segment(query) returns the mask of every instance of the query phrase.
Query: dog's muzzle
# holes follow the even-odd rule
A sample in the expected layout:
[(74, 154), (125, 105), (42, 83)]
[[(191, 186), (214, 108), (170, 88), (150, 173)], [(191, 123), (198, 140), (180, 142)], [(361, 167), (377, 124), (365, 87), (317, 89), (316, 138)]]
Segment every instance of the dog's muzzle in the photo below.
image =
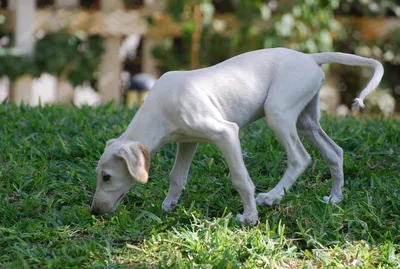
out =
[(97, 216), (102, 215), (101, 209), (100, 211), (98, 208), (91, 208), (91, 214)]
[(94, 206), (92, 204), (91, 213), (91, 214), (97, 216), (105, 214), (105, 213), (114, 211), (117, 206), (122, 199), (125, 195), (127, 193), (122, 193), (116, 201), (114, 205), (111, 209), (105, 211), (100, 208), (102, 207)]

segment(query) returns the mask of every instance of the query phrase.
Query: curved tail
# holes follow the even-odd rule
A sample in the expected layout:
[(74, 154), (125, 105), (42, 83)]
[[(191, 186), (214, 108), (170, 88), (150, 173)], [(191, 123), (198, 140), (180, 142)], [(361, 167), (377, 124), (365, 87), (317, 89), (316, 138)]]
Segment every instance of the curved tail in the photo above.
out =
[(353, 106), (359, 107), (363, 108), (365, 106), (363, 102), (366, 96), (370, 94), (379, 84), (384, 74), (384, 70), (382, 64), (374, 59), (362, 57), (355, 55), (343, 53), (335, 52), (326, 52), (328, 53), (323, 53), (309, 54), (315, 61), (319, 65), (330, 63), (335, 63), (353, 66), (365, 66), (374, 68), (374, 73), (371, 79), (365, 88), (363, 89), (358, 98), (355, 99)]

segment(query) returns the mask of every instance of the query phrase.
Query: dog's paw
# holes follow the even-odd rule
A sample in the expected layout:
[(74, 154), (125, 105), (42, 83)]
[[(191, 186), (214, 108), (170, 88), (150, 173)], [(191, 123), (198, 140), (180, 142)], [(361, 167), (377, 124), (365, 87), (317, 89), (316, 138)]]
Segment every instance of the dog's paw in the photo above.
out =
[(256, 203), (259, 205), (266, 205), (271, 206), (280, 204), (281, 200), (282, 200), (283, 194), (280, 192), (273, 190), (269, 191), (271, 192), (265, 193), (260, 193), (256, 198)]
[(167, 199), (165, 199), (162, 204), (162, 208), (164, 212), (169, 212), (175, 209), (177, 205), (178, 201)]
[(236, 219), (240, 222), (244, 224), (248, 224), (252, 226), (256, 225), (258, 221), (258, 212), (251, 214), (237, 214)]
[(328, 196), (324, 196), (323, 199), (325, 202), (326, 203), (337, 204), (341, 202), (342, 200), (342, 196), (336, 195), (332, 195)]

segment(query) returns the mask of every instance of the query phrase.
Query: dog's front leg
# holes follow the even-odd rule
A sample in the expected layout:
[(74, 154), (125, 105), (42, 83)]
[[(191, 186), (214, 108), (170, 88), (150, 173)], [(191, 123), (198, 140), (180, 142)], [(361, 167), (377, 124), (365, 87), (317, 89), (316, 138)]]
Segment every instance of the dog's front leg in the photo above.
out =
[(162, 206), (163, 210), (167, 212), (175, 208), (177, 204), (183, 190), (185, 186), (189, 170), (190, 165), (197, 148), (197, 143), (178, 143), (178, 147), (175, 162), (170, 174), (170, 183), (168, 192), (167, 196), (163, 202)]
[(258, 215), (254, 195), (255, 187), (249, 176), (243, 160), (239, 137), (239, 129), (237, 125), (233, 123), (227, 122), (222, 125), (223, 130), (219, 140), (213, 141), (222, 152), (229, 165), (233, 185), (239, 194), (244, 207), (244, 211), (243, 214), (238, 214), (237, 219), (241, 222), (255, 225), (258, 219)]

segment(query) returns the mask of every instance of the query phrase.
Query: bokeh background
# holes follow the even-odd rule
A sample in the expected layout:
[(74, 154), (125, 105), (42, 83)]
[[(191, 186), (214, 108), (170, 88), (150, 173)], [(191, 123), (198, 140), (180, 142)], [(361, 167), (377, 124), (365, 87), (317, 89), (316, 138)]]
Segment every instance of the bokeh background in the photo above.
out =
[[(3, 103), (14, 102), (35, 105), (47, 103), (66, 103), (78, 105), (96, 105), (111, 101), (124, 105), (140, 105), (154, 81), (161, 75), (170, 70), (189, 70), (213, 65), (240, 53), (260, 48), (285, 47), (308, 53), (337, 51), (375, 58), (384, 64), (385, 74), (379, 88), (367, 99), (367, 113), (378, 113), (389, 116), (398, 114), (400, 106), (400, 4), (394, 0), (307, 0), (301, 1), (275, 0), (69, 0), (0, 0), (0, 98)], [(349, 114), (352, 101), (362, 89), (371, 76), (371, 70), (362, 68), (333, 65), (324, 68), (328, 77), (321, 93), (322, 109), (330, 113)]]

